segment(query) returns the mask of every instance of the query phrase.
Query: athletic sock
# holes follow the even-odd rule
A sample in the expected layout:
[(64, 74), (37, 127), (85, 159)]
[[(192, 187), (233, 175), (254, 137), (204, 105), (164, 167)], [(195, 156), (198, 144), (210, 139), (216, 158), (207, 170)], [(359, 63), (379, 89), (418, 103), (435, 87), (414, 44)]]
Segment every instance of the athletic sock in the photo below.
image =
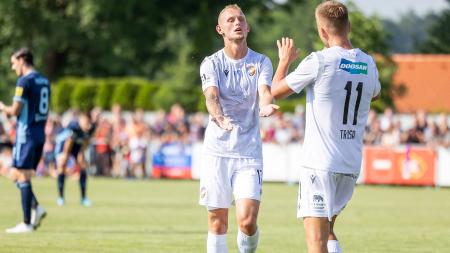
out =
[(65, 174), (63, 173), (61, 174), (59, 174), (58, 177), (57, 182), (58, 180), (58, 188), (59, 196), (60, 198), (64, 198), (64, 188), (65, 178)]
[(328, 240), (327, 244), (327, 248), (329, 253), (342, 253), (342, 249), (341, 248), (338, 240)]
[(252, 253), (256, 252), (256, 249), (258, 245), (259, 237), (259, 230), (257, 229), (255, 233), (253, 235), (249, 236), (245, 234), (240, 230), (238, 230), (237, 241), (237, 242), (239, 253)]
[(210, 232), (208, 232), (207, 245), (207, 253), (228, 253), (227, 242), (226, 240), (227, 236), (226, 234), (220, 235), (214, 234)]
[(83, 169), (84, 170), (80, 170), (80, 176), (79, 180), (81, 193), (81, 197), (83, 200), (86, 196), (86, 188), (87, 174), (85, 170)]
[(38, 207), (39, 203), (37, 200), (37, 199), (33, 191), (32, 192), (32, 198), (31, 207), (32, 209), (36, 209)]
[(20, 190), (21, 194), (21, 199), (23, 214), (23, 220), (25, 224), (30, 225), (31, 217), (31, 211), (32, 197), (33, 195), (30, 181), (26, 181), (24, 182), (18, 182), (17, 185)]

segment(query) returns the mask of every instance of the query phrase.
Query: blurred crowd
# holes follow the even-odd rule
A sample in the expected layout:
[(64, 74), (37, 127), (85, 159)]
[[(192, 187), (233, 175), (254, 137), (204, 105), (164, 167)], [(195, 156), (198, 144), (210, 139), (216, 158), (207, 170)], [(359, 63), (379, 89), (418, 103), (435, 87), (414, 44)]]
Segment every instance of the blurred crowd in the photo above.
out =
[[(152, 155), (163, 145), (171, 144), (180, 145), (189, 145), (203, 140), (205, 129), (208, 122), (208, 115), (204, 113), (187, 114), (180, 105), (174, 104), (169, 111), (146, 112), (139, 110), (132, 112), (123, 112), (119, 106), (114, 106), (110, 112), (103, 112), (97, 121), (97, 128), (92, 138), (90, 147), (86, 152), (90, 166), (89, 170), (92, 174), (108, 176), (136, 178), (149, 176), (152, 164)], [(419, 111), (412, 115), (395, 114), (392, 109), (388, 108), (381, 114), (371, 111), (368, 118), (364, 139), (365, 145), (380, 145), (388, 147), (394, 147), (400, 145), (427, 145), (433, 147), (438, 147), (450, 148), (450, 139), (449, 118), (446, 114), (430, 115), (423, 111)], [(271, 117), (261, 119), (261, 136), (264, 142), (285, 145), (292, 143), (301, 143), (304, 137), (305, 119), (305, 114), (303, 106), (298, 106), (294, 113), (278, 113)], [(56, 175), (56, 170), (54, 149), (55, 145), (55, 137), (69, 122), (77, 117), (77, 111), (70, 111), (60, 115), (53, 114), (47, 122), (46, 131), (47, 138), (44, 148), (44, 154), (37, 171), (40, 175)], [(6, 174), (11, 165), (12, 145), (15, 139), (15, 118), (1, 118), (0, 123), (0, 173)], [(74, 173), (78, 168), (73, 168)]]
[(366, 127), (366, 131), (364, 139), (364, 143), (368, 145), (380, 145), (390, 147), (392, 147), (404, 144), (419, 145), (426, 145), (430, 147), (436, 147), (441, 146), (445, 148), (450, 148), (450, 139), (449, 118), (448, 114), (428, 115), (425, 111), (421, 110), (417, 111), (412, 117), (409, 115), (397, 115), (391, 108), (387, 108), (382, 115), (378, 115), (373, 110), (369, 114), (368, 121)]

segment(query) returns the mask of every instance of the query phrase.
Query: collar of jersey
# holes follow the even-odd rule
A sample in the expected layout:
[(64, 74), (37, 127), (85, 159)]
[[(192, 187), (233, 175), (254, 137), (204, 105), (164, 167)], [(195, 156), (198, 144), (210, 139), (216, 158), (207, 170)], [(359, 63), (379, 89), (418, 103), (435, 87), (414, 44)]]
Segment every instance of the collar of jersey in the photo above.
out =
[(222, 52), (225, 58), (229, 61), (233, 63), (240, 63), (245, 61), (248, 56), (249, 56), (251, 48), (247, 48), (247, 53), (243, 58), (239, 59), (233, 59), (227, 56), (223, 48), (222, 51)]

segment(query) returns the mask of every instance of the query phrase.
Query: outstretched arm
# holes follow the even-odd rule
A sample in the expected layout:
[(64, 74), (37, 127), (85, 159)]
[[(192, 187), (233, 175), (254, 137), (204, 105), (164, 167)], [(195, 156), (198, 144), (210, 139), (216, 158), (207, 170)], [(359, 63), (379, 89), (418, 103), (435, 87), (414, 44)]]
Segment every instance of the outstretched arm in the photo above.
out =
[(8, 116), (18, 116), (22, 108), (22, 103), (15, 100), (11, 106), (7, 106), (2, 102), (0, 102), (0, 111), (2, 111)]
[(206, 100), (206, 106), (209, 113), (212, 118), (212, 122), (213, 121), (221, 128), (228, 131), (232, 130), (233, 127), (231, 123), (229, 118), (225, 117), (219, 100), (219, 92), (217, 87), (213, 86), (207, 88), (204, 92), (204, 93)]
[(281, 40), (277, 40), (278, 51), (279, 57), (279, 63), (272, 82), (272, 87), (271, 92), (274, 98), (284, 98), (290, 95), (295, 92), (287, 85), (287, 83), (285, 80), (290, 64), (298, 57), (298, 52), (295, 48), (295, 45), (293, 40), (289, 38), (282, 38)]
[(268, 85), (259, 85), (258, 89), (259, 97), (259, 103), (260, 111), (259, 115), (262, 117), (267, 117), (271, 115), (277, 110), (280, 109), (278, 105), (273, 104), (273, 98), (270, 89)]

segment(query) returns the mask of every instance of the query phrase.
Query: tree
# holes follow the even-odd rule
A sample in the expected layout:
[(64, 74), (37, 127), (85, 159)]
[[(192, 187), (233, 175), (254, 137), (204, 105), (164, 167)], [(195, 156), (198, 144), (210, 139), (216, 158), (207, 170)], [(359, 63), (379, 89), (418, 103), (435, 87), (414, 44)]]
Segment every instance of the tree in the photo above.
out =
[[(250, 35), (250, 46), (269, 56), (274, 64), (278, 62), (278, 54), (276, 44), (276, 40), (284, 36), (292, 37), (295, 41), (297, 46), (300, 50), (302, 59), (312, 51), (323, 49), (323, 44), (317, 34), (317, 30), (315, 22), (315, 7), (323, 1), (317, 0), (310, 1), (290, 1), (284, 6), (277, 6), (269, 13), (264, 14), (256, 10), (251, 12), (248, 18), (250, 24), (253, 28), (253, 32)], [(376, 17), (366, 17), (354, 4), (349, 4), (350, 18), (352, 25), (352, 30), (350, 36), (353, 46), (358, 47), (372, 55), (376, 56), (382, 88), (382, 93), (381, 100), (373, 105), (377, 110), (381, 110), (388, 106), (393, 106), (392, 96), (396, 93), (396, 88), (392, 82), (392, 76), (395, 70), (395, 65), (389, 57), (387, 42), (387, 35), (380, 19)], [(304, 103), (303, 94), (294, 96), (291, 99), (292, 103)], [(258, 22), (264, 15), (268, 15), (265, 22)], [(290, 66), (292, 71), (297, 65), (298, 61)], [(295, 108), (294, 106), (284, 105), (284, 108)]]
[[(0, 58), (0, 99), (11, 99), (13, 89), (6, 86), (14, 83), (15, 78), (9, 67), (9, 58), (15, 49), (22, 46), (29, 46), (35, 55), (37, 69), (54, 81), (64, 76), (100, 77), (117, 76), (141, 76), (152, 80), (163, 70), (164, 66), (179, 62), (178, 55), (180, 51), (166, 40), (172, 32), (182, 28), (186, 30), (192, 50), (189, 54), (199, 60), (218, 46), (218, 42), (214, 29), (218, 13), (229, 1), (188, 0), (176, 1), (155, 0), (151, 1), (133, 0), (124, 1), (118, 0), (83, 0), (65, 1), (43, 0), (5, 0), (0, 2)], [(247, 0), (239, 1), (244, 9), (256, 8), (265, 10), (272, 1)], [(192, 63), (196, 66), (200, 65), (200, 60)]]
[(390, 53), (417, 53), (420, 51), (420, 47), (424, 42), (427, 37), (427, 30), (430, 25), (430, 23), (434, 22), (435, 16), (430, 14), (423, 17), (418, 16), (415, 12), (411, 10), (407, 13), (402, 15), (398, 21), (388, 20), (383, 20), (383, 26), (386, 31), (388, 35), (388, 44)]
[(428, 37), (421, 47), (421, 51), (425, 53), (450, 54), (450, 0), (447, 0), (448, 4), (447, 8), (437, 15), (435, 21), (431, 25), (428, 31)]
[[(219, 11), (230, 2), (223, 0), (214, 1), (206, 0), (151, 1), (133, 0), (82, 0), (65, 1), (43, 0), (5, 0), (0, 2), (0, 65), (0, 99), (12, 99), (13, 85), (16, 78), (10, 70), (9, 59), (14, 49), (21, 46), (30, 46), (35, 55), (37, 69), (49, 77), (53, 83), (65, 76), (90, 77), (94, 78), (136, 76), (155, 81), (161, 85), (154, 98), (159, 107), (167, 108), (166, 103), (179, 102), (190, 111), (196, 108), (204, 108), (199, 102), (201, 95), (198, 69), (204, 57), (223, 47), (222, 39), (217, 35), (215, 28)], [(293, 36), (304, 56), (319, 45), (315, 27), (314, 8), (321, 0), (292, 0), (282, 4), (274, 0), (242, 0), (237, 2), (246, 13), (252, 29), (249, 38), (250, 47), (267, 55), (276, 63), (277, 57), (276, 40), (282, 36)], [(364, 32), (356, 31), (353, 39), (355, 44), (370, 51), (385, 54), (381, 25), (371, 17), (367, 18), (361, 14), (355, 20)], [(94, 103), (106, 108), (109, 104), (102, 95), (100, 100), (95, 99)], [(140, 96), (140, 102), (126, 104), (131, 108), (139, 104), (151, 107)], [(111, 99), (129, 103), (121, 98), (119, 93), (114, 95)], [(104, 95), (108, 88), (102, 87), (98, 92)], [(65, 100), (58, 101), (65, 107)], [(125, 84), (121, 89), (128, 91)]]

